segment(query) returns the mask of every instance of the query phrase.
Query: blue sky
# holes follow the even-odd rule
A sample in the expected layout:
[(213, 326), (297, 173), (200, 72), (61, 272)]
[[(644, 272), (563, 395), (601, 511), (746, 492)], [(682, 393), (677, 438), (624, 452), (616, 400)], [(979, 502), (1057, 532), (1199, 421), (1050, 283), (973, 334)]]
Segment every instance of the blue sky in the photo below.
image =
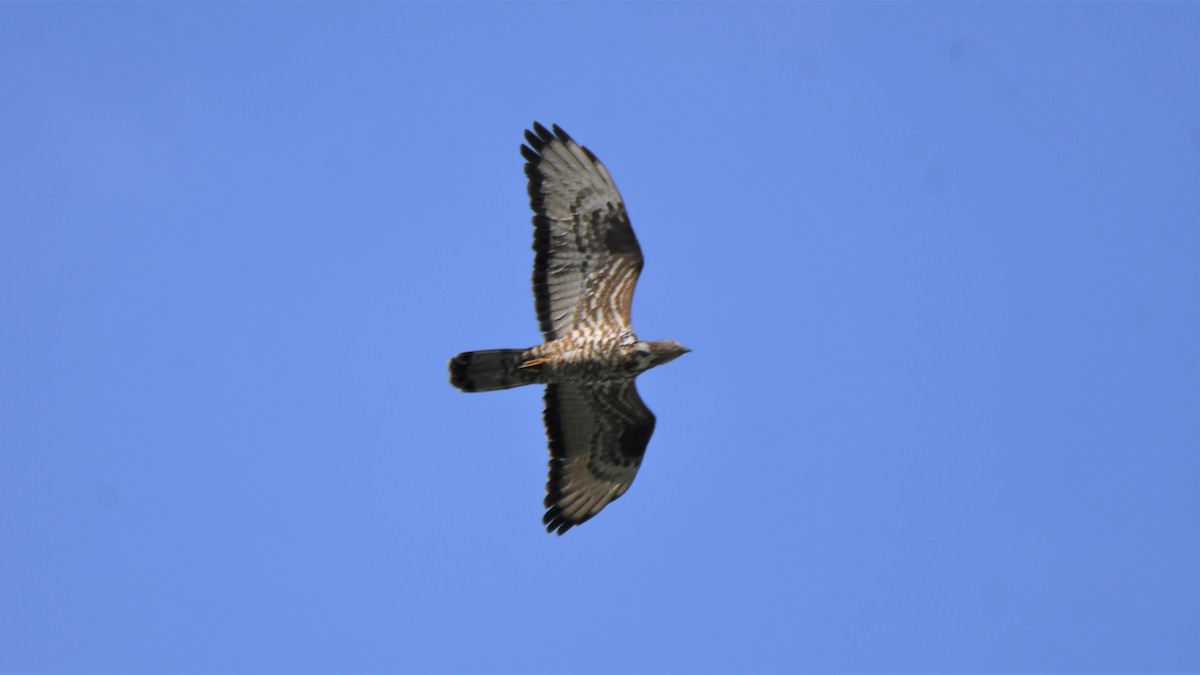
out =
[[(1189, 3), (615, 3), (176, 3), (0, 4), (0, 608), (0, 672), (403, 672), (1200, 671), (1200, 78), (1200, 5)], [(529, 286), (531, 227), (518, 144), (532, 120), (559, 124), (603, 159), (620, 186), (647, 260), (633, 309), (641, 338), (675, 338), (695, 351), (638, 381), (659, 423), (634, 488), (595, 519), (559, 538), (540, 528), (546, 455), (537, 388), (467, 396), (446, 384), (446, 360), (460, 350), (528, 346), (539, 341)]]

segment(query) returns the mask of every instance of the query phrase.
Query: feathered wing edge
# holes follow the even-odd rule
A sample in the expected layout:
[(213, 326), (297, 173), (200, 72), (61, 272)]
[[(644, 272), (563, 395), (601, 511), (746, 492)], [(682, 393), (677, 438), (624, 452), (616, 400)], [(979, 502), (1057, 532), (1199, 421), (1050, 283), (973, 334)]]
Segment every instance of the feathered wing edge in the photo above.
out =
[[(556, 124), (549, 130), (536, 121), (525, 133), (527, 144), (521, 146), (528, 181), (527, 188), (533, 215), (535, 260), (532, 281), (539, 327), (548, 341), (558, 338), (574, 323), (581, 305), (588, 300), (590, 292), (608, 290), (588, 287), (595, 279), (612, 277), (619, 265), (633, 271), (622, 276), (629, 286), (622, 290), (616, 304), (619, 315), (612, 320), (620, 329), (628, 326), (633, 287), (644, 264), (642, 253), (633, 231), (621, 197), (609, 172), (596, 155), (576, 142)], [(560, 238), (574, 238), (573, 246), (555, 248), (555, 221), (560, 222)], [(579, 241), (581, 227), (591, 239)]]
[(544, 503), (547, 510), (543, 518), (547, 531), (561, 535), (574, 526), (584, 523), (626, 492), (634, 481), (657, 420), (638, 395), (634, 380), (617, 383), (589, 384), (551, 384), (546, 386), (544, 419), (550, 455), (546, 497)]

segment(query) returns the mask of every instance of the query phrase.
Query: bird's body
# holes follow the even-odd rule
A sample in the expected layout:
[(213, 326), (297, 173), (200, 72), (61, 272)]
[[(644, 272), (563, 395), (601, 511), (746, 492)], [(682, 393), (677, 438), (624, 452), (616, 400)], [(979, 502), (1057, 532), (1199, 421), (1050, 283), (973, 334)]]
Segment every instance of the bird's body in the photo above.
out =
[(544, 418), (551, 454), (544, 523), (559, 534), (587, 520), (629, 489), (656, 423), (637, 393), (633, 379), (645, 370), (667, 362), (689, 351), (672, 340), (640, 342), (631, 328), (630, 313), (633, 290), (644, 262), (619, 194), (604, 164), (555, 125), (552, 132), (535, 122), (533, 132), (526, 132), (527, 146), (522, 146), (534, 217), (536, 253), (533, 280), (536, 307), (545, 342), (531, 348), (465, 352), (449, 360), (450, 383), (464, 392), (487, 391), (531, 384), (546, 384)]
[[(465, 352), (451, 360), (452, 384), (461, 390), (470, 392), (487, 391), (531, 384), (617, 382), (632, 379), (646, 370), (672, 359), (688, 351), (672, 341), (644, 342), (618, 336), (599, 336), (592, 338), (581, 335), (572, 335), (526, 349), (492, 350), (485, 352)], [(481, 368), (478, 360), (482, 354), (502, 356), (493, 360), (497, 367)], [(489, 372), (501, 372), (504, 376), (487, 384), (480, 376)]]

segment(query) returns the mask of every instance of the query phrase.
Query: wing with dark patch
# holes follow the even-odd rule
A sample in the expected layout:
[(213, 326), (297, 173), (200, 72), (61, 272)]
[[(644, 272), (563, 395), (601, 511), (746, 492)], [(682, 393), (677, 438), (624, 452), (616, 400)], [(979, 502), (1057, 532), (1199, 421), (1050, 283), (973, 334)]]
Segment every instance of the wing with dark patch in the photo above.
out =
[(629, 328), (633, 289), (643, 265), (642, 254), (620, 196), (606, 167), (589, 151), (578, 144), (556, 125), (550, 130), (535, 122), (532, 131), (526, 131), (527, 145), (522, 145), (535, 230), (533, 287), (539, 324), (548, 342), (581, 327), (598, 328), (606, 332), (620, 332)]
[(551, 384), (546, 387), (544, 420), (549, 440), (550, 458), (544, 521), (548, 532), (563, 533), (574, 526), (585, 522), (627, 491), (635, 477), (655, 426), (655, 417), (638, 396), (633, 380), (592, 384)]

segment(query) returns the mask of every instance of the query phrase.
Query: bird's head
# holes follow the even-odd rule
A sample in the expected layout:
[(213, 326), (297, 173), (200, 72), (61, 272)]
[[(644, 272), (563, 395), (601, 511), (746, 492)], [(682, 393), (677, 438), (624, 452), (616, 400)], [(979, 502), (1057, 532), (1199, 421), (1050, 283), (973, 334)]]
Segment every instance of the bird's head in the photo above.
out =
[(651, 367), (667, 363), (677, 358), (682, 355), (691, 351), (674, 340), (661, 340), (643, 343), (648, 347), (648, 352), (651, 357)]

